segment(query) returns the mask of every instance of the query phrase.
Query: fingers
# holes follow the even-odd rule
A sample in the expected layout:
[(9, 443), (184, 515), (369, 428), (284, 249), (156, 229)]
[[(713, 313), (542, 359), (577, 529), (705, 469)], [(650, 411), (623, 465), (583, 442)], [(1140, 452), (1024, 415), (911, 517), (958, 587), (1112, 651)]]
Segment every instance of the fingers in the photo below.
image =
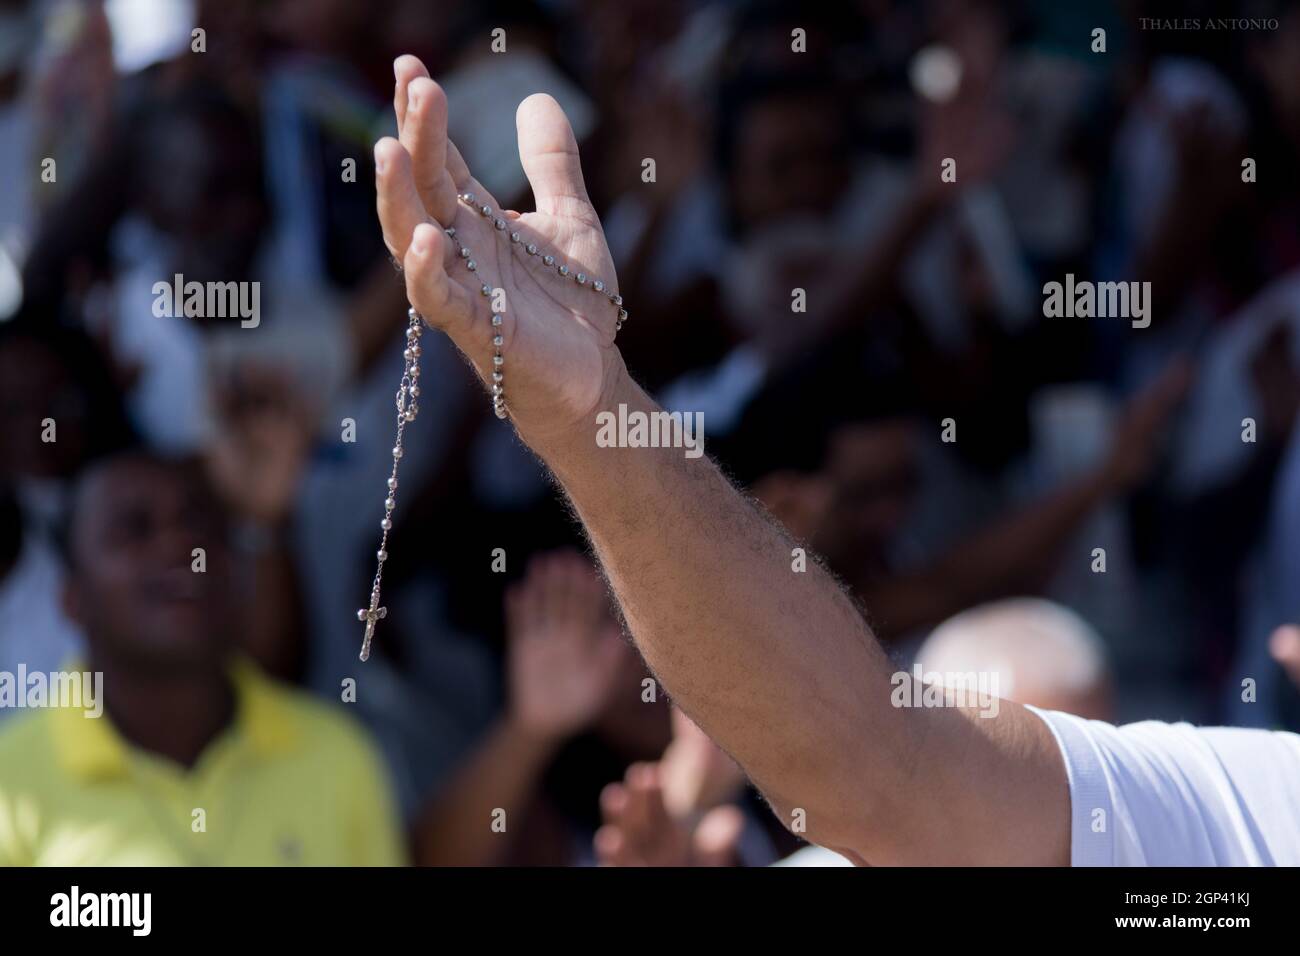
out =
[(398, 56), (394, 63), (395, 84), (394, 99), (394, 107), (399, 133), (403, 130), (408, 110), (408, 88), (411, 82), (419, 77), (427, 78), (429, 74), (423, 63), (417, 57), (410, 55)]
[(567, 118), (554, 98), (545, 94), (535, 94), (522, 101), (517, 112), (518, 146), (522, 165), (532, 188), (537, 209), (550, 214), (595, 217), (584, 184), (576, 140)]
[(426, 76), (415, 76), (407, 88), (407, 105), (405, 120), (400, 129), (399, 139), (411, 158), (415, 186), (426, 209), (442, 224), (451, 225), (456, 209), (456, 186), (446, 167), (448, 106), (445, 93), (439, 85)]
[(738, 850), (746, 819), (738, 806), (724, 805), (708, 812), (700, 821), (693, 835), (694, 858), (697, 865), (707, 867), (735, 866), (738, 862)]
[(448, 171), (458, 191), (471, 187), (472, 178), (467, 165), (455, 144), (448, 138), (447, 143), (446, 163)]
[(473, 301), (468, 291), (448, 276), (444, 262), (450, 242), (440, 229), (426, 221), (415, 228), (403, 262), (408, 299), (430, 326), (446, 332), (469, 357), (482, 350), (480, 345), (469, 341), (467, 334), (472, 326)]
[(398, 141), (386, 136), (377, 142), (374, 150), (376, 173), (377, 207), (385, 243), (390, 252), (399, 262), (404, 260), (414, 232), (419, 225), (429, 221), (424, 206), (416, 189), (412, 173), (410, 156)]

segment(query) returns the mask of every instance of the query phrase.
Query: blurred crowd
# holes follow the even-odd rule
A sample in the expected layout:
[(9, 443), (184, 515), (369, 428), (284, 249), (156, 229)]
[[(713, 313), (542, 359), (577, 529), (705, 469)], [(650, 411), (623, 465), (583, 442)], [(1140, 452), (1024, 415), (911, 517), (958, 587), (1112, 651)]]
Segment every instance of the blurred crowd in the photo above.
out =
[[(1148, 718), (1300, 729), (1300, 635), (1300, 544), (1300, 10), (1283, 1), (1058, 3), (1047, 0), (852, 0), (824, 5), (731, 0), (385, 0), (0, 0), (0, 671), (51, 670), (88, 655), (123, 687), (155, 688), (178, 663), (221, 659), (221, 645), (324, 713), (348, 748), (372, 751), (403, 857), (427, 864), (765, 865), (795, 853), (801, 841), (768, 815), (731, 761), (678, 712), (636, 655), (553, 482), (490, 407), (470, 369), (438, 335), (423, 336), (422, 415), (408, 426), (383, 596), (388, 610), (368, 664), (357, 660), (383, 508), (408, 304), (374, 216), (372, 143), (393, 131), (392, 58), (416, 53), (448, 92), (451, 134), (478, 178), (511, 209), (531, 202), (514, 147), (514, 107), (528, 92), (553, 92), (571, 118), (632, 318), (618, 340), (630, 371), (670, 409), (703, 413), (707, 450), (852, 590), (903, 669), (1002, 670), (1006, 697), (1118, 721)], [(1151, 282), (1153, 321), (1043, 317), (1043, 283), (1077, 279)], [(136, 745), (169, 728), (156, 748), (184, 766), (198, 760), (212, 727), (180, 731), (203, 703), (113, 699), (108, 715)], [(158, 315), (156, 284), (186, 281), (259, 284), (258, 319)], [(189, 575), (196, 540), (206, 543), (204, 584)], [(22, 719), (0, 708), (0, 753)], [(1165, 29), (1169, 19), (1201, 17), (1201, 29)], [(1210, 17), (1243, 18), (1235, 29), (1206, 29)]]

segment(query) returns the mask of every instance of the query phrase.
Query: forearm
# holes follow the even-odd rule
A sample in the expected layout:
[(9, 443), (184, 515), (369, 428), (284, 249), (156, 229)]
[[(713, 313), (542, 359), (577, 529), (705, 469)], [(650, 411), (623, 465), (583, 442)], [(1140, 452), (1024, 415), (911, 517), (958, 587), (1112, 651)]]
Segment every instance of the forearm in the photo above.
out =
[[(1002, 701), (997, 719), (982, 719), (969, 709), (896, 707), (891, 700), (895, 669), (844, 591), (813, 561), (805, 572), (792, 570), (793, 540), (754, 505), (742, 498), (707, 458), (686, 459), (681, 449), (599, 448), (595, 423), (564, 438), (524, 436), (550, 466), (582, 518), (642, 655), (677, 704), (743, 767), (788, 826), (796, 809), (805, 811), (808, 838), (872, 862), (1060, 863), (1068, 860), (1068, 794), (1059, 755), (1045, 726), (1021, 707)], [(651, 411), (654, 403), (624, 375), (601, 405)]]
[[(812, 806), (851, 789), (862, 800), (867, 794), (838, 777), (852, 772), (841, 747), (861, 745), (882, 793), (899, 792), (910, 732), (899, 712), (888, 705), (891, 667), (849, 599), (813, 561), (805, 572), (792, 570), (794, 542), (752, 504), (741, 497), (707, 458), (686, 459), (682, 449), (602, 448), (595, 444), (595, 422), (567, 440), (537, 442), (537, 447), (568, 494), (589, 533), (638, 646), (664, 687), (705, 732), (731, 752), (782, 814), (799, 806), (812, 817), (831, 808)], [(649, 411), (657, 407), (624, 376), (608, 404)], [(855, 728), (852, 735), (827, 734), (827, 728)]]
[[(502, 858), (532, 799), (539, 778), (554, 750), (554, 744), (531, 734), (508, 716), (500, 721), (445, 788), (430, 801), (414, 824), (414, 857), (418, 865), (455, 866), (490, 866)], [(505, 811), (504, 832), (493, 830), (493, 812), (498, 809)]]

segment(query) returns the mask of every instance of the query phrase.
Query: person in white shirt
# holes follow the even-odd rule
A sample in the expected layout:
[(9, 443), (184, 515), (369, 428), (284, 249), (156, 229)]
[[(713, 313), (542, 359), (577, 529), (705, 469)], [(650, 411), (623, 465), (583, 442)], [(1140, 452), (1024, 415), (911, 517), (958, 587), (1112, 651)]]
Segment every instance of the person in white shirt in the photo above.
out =
[[(731, 486), (707, 457), (686, 458), (681, 448), (600, 447), (595, 440), (598, 411), (655, 412), (658, 406), (631, 380), (615, 342), (618, 316), (608, 300), (511, 247), (509, 230), (617, 290), (614, 266), (583, 182), (576, 141), (559, 104), (545, 94), (526, 98), (517, 113), (520, 159), (535, 194), (536, 213), (509, 213), (476, 181), (446, 134), (448, 100), (417, 59), (403, 56), (395, 65), (399, 139), (383, 138), (375, 147), (379, 212), (387, 246), (403, 267), (407, 294), (430, 325), (448, 334), (486, 382), (493, 372), (494, 336), (502, 336), (506, 408), (522, 440), (549, 466), (583, 523), (642, 655), (679, 708), (735, 758), (784, 822), (857, 863), (1027, 865), (1083, 863), (1212, 864), (1247, 862), (1300, 865), (1300, 737), (1284, 733), (1143, 724), (1120, 728), (995, 699), (957, 705), (900, 677), (851, 599), (815, 562), (791, 561), (799, 544)], [(499, 287), (509, 305), (499, 326), (490, 323), (485, 283)], [(448, 226), (487, 270), (472, 273), (454, 256)], [(494, 229), (494, 216), (509, 218), (509, 229)], [(491, 215), (471, 209), (466, 192)]]

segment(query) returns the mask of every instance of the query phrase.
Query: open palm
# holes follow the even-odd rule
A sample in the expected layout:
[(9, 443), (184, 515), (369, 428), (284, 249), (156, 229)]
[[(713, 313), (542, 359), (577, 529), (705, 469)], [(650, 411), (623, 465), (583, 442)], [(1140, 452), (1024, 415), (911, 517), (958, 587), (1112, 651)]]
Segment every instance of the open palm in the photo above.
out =
[[(559, 105), (550, 96), (535, 94), (520, 104), (517, 119), (520, 159), (534, 193), (537, 211), (524, 214), (500, 209), (495, 198), (473, 178), (458, 150), (447, 138), (447, 98), (417, 58), (406, 56), (396, 61), (395, 100), (400, 138), (380, 140), (375, 149), (379, 213), (387, 246), (404, 267), (408, 297), (430, 325), (447, 333), (470, 359), (484, 381), (491, 381), (494, 335), (501, 335), (503, 387), (507, 406), (519, 429), (535, 434), (568, 429), (589, 416), (624, 369), (614, 342), (619, 309), (610, 297), (618, 292), (613, 265), (597, 216), (586, 194), (574, 134)], [(483, 295), (483, 286), (504, 298), (501, 327), (491, 326), (491, 297)], [(471, 272), (456, 251), (459, 244), (469, 249), (477, 268)], [(596, 279), (604, 283), (604, 295), (592, 287)], [(457, 197), (472, 193), (474, 207)], [(485, 204), (492, 209), (488, 217), (477, 210)], [(530, 242), (538, 248), (535, 256), (526, 252)], [(455, 228), (455, 242), (442, 230)]]

